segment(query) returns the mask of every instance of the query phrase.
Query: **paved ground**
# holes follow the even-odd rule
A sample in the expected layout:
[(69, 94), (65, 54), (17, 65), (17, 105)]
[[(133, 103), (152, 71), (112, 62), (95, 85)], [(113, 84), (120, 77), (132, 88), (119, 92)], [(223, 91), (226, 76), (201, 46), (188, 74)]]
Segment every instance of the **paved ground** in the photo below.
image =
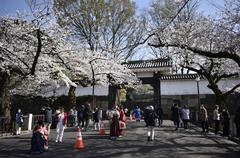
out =
[[(76, 137), (76, 129), (72, 128), (68, 128), (65, 132), (63, 143), (54, 143), (55, 132), (53, 129), (50, 138), (49, 147), (49, 151), (41, 155), (34, 155), (34, 156), (27, 154), (30, 147), (30, 139), (31, 135), (26, 135), (15, 137), (0, 138), (0, 158), (4, 157), (15, 158), (31, 157), (52, 158), (56, 157), (61, 158), (77, 158), (81, 157), (86, 158), (126, 158), (130, 157), (137, 158), (159, 158), (164, 157), (169, 158), (195, 158), (193, 157), (202, 158), (240, 158), (240, 145), (230, 141), (225, 138), (211, 134), (200, 134), (200, 129), (194, 126), (187, 130), (181, 129), (175, 132), (170, 121), (165, 121), (163, 128), (156, 128), (156, 140), (152, 142), (147, 142), (146, 129), (143, 122), (141, 123), (131, 122), (127, 124), (126, 136), (115, 141), (108, 139), (108, 136), (99, 136), (97, 132), (94, 131), (82, 132), (84, 143), (86, 148), (82, 150), (77, 150), (73, 148)], [(108, 129), (106, 133), (109, 133)]]

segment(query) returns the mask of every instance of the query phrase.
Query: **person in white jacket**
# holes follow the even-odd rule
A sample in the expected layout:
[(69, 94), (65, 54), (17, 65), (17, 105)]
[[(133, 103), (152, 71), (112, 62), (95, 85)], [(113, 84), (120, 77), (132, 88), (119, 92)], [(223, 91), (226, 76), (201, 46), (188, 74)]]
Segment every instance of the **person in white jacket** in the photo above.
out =
[(215, 123), (215, 134), (218, 135), (219, 131), (220, 119), (219, 106), (217, 105), (215, 105), (215, 108), (213, 112), (213, 119)]
[(190, 115), (189, 117), (190, 113), (190, 111), (187, 106), (188, 105), (184, 105), (184, 106), (181, 110), (181, 118), (183, 122), (184, 126), (184, 129), (187, 129), (188, 127), (188, 123), (190, 119)]
[(64, 108), (61, 107), (60, 110), (60, 112), (56, 112), (56, 116), (58, 121), (57, 123), (56, 130), (57, 133), (56, 142), (60, 142), (61, 144), (63, 137), (65, 127), (66, 129), (67, 121), (67, 115), (64, 111)]

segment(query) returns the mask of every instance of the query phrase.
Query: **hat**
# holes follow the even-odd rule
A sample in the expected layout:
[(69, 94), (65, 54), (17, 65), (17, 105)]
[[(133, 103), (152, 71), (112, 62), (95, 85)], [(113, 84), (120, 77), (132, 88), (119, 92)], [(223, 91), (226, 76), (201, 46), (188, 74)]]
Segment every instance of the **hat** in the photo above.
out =
[(154, 110), (154, 108), (151, 104), (150, 106), (150, 110)]

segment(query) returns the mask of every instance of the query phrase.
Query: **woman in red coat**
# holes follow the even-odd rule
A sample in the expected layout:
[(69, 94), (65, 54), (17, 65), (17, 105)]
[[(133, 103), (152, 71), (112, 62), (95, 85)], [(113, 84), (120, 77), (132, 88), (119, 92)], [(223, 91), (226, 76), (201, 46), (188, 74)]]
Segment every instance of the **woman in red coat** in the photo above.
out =
[(124, 135), (123, 130), (124, 129), (126, 128), (126, 116), (124, 112), (123, 106), (121, 105), (119, 109), (120, 116), (119, 121), (119, 132), (120, 136), (118, 137), (122, 137)]

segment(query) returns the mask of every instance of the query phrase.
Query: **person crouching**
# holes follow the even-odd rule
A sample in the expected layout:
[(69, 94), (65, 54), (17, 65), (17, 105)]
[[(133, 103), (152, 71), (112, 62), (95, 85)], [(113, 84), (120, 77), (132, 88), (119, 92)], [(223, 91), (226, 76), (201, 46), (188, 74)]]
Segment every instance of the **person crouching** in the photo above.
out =
[(47, 150), (48, 150), (48, 131), (45, 129), (44, 124), (42, 120), (38, 120), (38, 122), (33, 131), (33, 134), (31, 140), (31, 145), (30, 154), (40, 154)]

